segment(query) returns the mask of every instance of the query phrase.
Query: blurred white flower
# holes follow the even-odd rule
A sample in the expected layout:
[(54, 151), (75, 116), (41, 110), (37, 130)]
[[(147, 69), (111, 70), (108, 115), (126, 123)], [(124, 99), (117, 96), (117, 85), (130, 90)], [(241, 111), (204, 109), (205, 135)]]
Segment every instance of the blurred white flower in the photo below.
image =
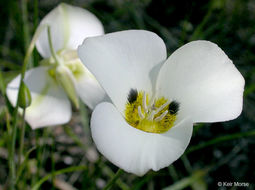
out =
[[(32, 104), (26, 110), (26, 114), (25, 119), (33, 129), (46, 126), (49, 126), (67, 123), (71, 117), (71, 106), (69, 99), (73, 102), (76, 107), (79, 105), (78, 96), (92, 109), (96, 106), (95, 105), (104, 99), (106, 95), (104, 91), (100, 86), (93, 75), (89, 72), (79, 59), (77, 53), (77, 47), (85, 38), (104, 34), (104, 30), (102, 25), (95, 15), (84, 9), (62, 3), (44, 17), (38, 26), (37, 31), (45, 27), (45, 29), (40, 33), (36, 43), (36, 47), (38, 51), (44, 59), (41, 63), (43, 66), (31, 69), (26, 72), (24, 81), (27, 85), (32, 95)], [(12, 105), (16, 105), (18, 89), (20, 81), (20, 74), (8, 84), (7, 91), (7, 95)], [(47, 30), (45, 26), (50, 28), (53, 49), (56, 59), (53, 58), (49, 43)]]
[(92, 114), (91, 123), (92, 136), (97, 147), (102, 154), (117, 166), (128, 172), (143, 176), (149, 169), (156, 171), (171, 164), (183, 154), (189, 143), (192, 133), (193, 123), (200, 122), (216, 122), (234, 119), (242, 112), (244, 81), (242, 76), (224, 52), (214, 43), (207, 41), (196, 41), (188, 43), (177, 50), (167, 59), (165, 43), (155, 33), (139, 30), (118, 32), (99, 37), (87, 38), (78, 49), (78, 54), (81, 60), (94, 75), (111, 99), (112, 103), (105, 102), (98, 104)]

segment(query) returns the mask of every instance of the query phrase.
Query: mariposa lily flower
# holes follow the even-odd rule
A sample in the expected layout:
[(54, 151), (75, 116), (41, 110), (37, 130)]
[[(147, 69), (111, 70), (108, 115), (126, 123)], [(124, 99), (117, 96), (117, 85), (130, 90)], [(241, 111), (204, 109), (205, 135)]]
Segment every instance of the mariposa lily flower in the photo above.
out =
[(228, 57), (216, 44), (208, 41), (196, 41), (188, 43), (177, 50), (167, 59), (166, 47), (162, 39), (152, 32), (137, 30), (132, 30), (113, 33), (98, 37), (87, 38), (78, 49), (78, 54), (81, 60), (94, 75), (111, 99), (112, 103), (104, 102), (97, 105), (92, 114), (91, 123), (92, 137), (99, 151), (113, 163), (124, 170), (141, 176), (151, 169), (156, 171), (169, 165), (183, 154), (190, 141), (192, 134), (193, 123), (202, 122), (215, 122), (231, 120), (239, 116), (242, 110), (242, 101), (244, 85), (244, 79)]
[[(105, 34), (102, 24), (95, 15), (84, 9), (72, 6), (62, 3), (45, 16), (40, 23), (35, 34), (42, 30), (36, 42), (36, 47), (39, 53), (44, 59), (41, 66), (31, 69), (26, 72), (24, 81), (27, 85), (32, 95), (32, 104), (26, 110), (26, 114), (25, 119), (33, 129), (40, 127), (67, 123), (70, 119), (71, 115), (71, 106), (69, 98), (77, 108), (79, 104), (78, 95), (90, 108), (94, 109), (95, 105), (104, 99), (106, 94), (94, 77), (81, 62), (77, 54), (77, 47), (87, 37)], [(20, 74), (8, 84), (7, 91), (7, 96), (12, 104), (16, 106), (18, 89), (20, 82)], [(52, 41), (52, 47), (49, 43), (47, 27), (49, 27)]]

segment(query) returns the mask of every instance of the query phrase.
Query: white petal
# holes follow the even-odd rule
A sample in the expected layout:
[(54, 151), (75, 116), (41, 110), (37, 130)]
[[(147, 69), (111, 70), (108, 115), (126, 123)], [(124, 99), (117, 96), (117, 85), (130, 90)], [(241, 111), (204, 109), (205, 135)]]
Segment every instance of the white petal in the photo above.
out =
[[(53, 46), (56, 51), (60, 50), (64, 48), (69, 49), (76, 49), (82, 42), (86, 37), (100, 35), (104, 34), (104, 30), (102, 24), (95, 15), (88, 11), (79, 7), (72, 6), (62, 3), (55, 8), (49, 13), (44, 17), (39, 26), (40, 27), (46, 24), (50, 26)], [(41, 55), (45, 58), (51, 57), (48, 40), (47, 30), (45, 29), (40, 35), (36, 44), (37, 49)]]
[(192, 133), (193, 126), (189, 119), (183, 120), (167, 132), (163, 134), (157, 134), (144, 132), (128, 125), (123, 117), (111, 103), (102, 103), (97, 106), (92, 114), (91, 125), (93, 139), (99, 151), (108, 159), (116, 165), (126, 171), (139, 175), (145, 174), (148, 170), (152, 169), (156, 171), (169, 165), (179, 158), (183, 153), (189, 143)]
[(81, 70), (79, 71), (83, 73), (79, 76), (74, 76), (75, 78), (76, 84), (76, 88), (77, 92), (81, 99), (90, 109), (94, 109), (96, 106), (96, 105), (105, 100), (108, 100), (107, 96), (105, 92), (92, 74), (88, 71), (84, 65), (81, 65), (80, 69)]
[(166, 59), (166, 48), (164, 42), (155, 34), (151, 32), (139, 30), (128, 30), (130, 31), (125, 31), (113, 33), (102, 36), (86, 39), (81, 47), (80, 45), (78, 49), (78, 54), (81, 60), (85, 65), (94, 75), (98, 81), (102, 86), (113, 102), (117, 106), (120, 111), (123, 111), (127, 98), (129, 92), (131, 88), (135, 88), (138, 90), (152, 91), (152, 84), (155, 80), (155, 72), (159, 67), (160, 63)]
[[(47, 72), (47, 67), (37, 67), (39, 68), (32, 69), (26, 72), (25, 79), (24, 81), (28, 87), (31, 93), (32, 97), (32, 104), (26, 109), (26, 113), (25, 118), (32, 128), (35, 129), (40, 127), (49, 126), (67, 123), (71, 117), (71, 106), (69, 101), (66, 96), (64, 91), (59, 87), (57, 85), (49, 76)], [(7, 89), (7, 94), (8, 98), (14, 107), (16, 105), (17, 99), (18, 88), (20, 81), (20, 74), (8, 84)]]
[(227, 56), (216, 44), (206, 41), (194, 41), (183, 46), (173, 53), (162, 67), (160, 71), (157, 83), (159, 88), (159, 94), (164, 95), (176, 100), (180, 103), (180, 117), (184, 117), (186, 115), (192, 115), (193, 121), (196, 122), (214, 122), (231, 120), (239, 116), (242, 110), (244, 83), (244, 79), (232, 62)]

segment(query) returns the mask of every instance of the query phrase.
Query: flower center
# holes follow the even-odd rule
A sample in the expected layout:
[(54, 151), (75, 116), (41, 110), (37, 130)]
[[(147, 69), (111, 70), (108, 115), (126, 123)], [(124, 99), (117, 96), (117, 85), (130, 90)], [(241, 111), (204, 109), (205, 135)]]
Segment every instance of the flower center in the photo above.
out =
[(153, 133), (163, 133), (169, 130), (173, 126), (176, 119), (177, 113), (179, 110), (179, 103), (175, 101), (170, 101), (164, 97), (156, 98), (158, 99), (153, 98), (149, 98), (149, 95), (142, 91), (137, 92), (137, 90), (131, 89), (128, 96), (128, 101), (126, 105), (125, 112), (125, 118), (128, 123), (132, 126), (143, 131)]
[(56, 63), (53, 57), (47, 58), (49, 59), (45, 59), (40, 63), (43, 65), (50, 66), (48, 72), (51, 77), (55, 80), (56, 78), (56, 71), (59, 67), (63, 67), (63, 66), (70, 70), (70, 71), (76, 79), (81, 78), (84, 73), (84, 66), (81, 62), (79, 58), (78, 59), (77, 51), (73, 50), (69, 50), (64, 49), (60, 50), (56, 53), (56, 55), (57, 59), (58, 57), (59, 63)]
[(76, 107), (77, 109), (79, 106), (79, 101), (75, 85), (75, 80), (82, 76), (84, 72), (83, 66), (79, 59), (76, 51), (74, 50), (68, 50), (62, 49), (64, 50), (59, 50), (56, 54), (57, 60), (58, 62), (52, 57), (47, 60), (45, 60), (45, 64), (49, 64), (48, 74), (54, 79), (56, 83), (63, 87), (63, 88), (70, 99)]

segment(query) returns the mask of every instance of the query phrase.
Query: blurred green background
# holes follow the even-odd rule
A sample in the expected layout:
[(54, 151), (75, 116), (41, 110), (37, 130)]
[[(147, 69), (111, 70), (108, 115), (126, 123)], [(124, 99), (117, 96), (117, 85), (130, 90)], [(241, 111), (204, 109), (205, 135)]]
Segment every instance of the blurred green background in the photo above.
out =
[[(255, 189), (255, 106), (255, 0), (198, 0), (194, 1), (186, 0), (110, 0), (106, 1), (100, 0), (81, 0), (59, 1), (55, 0), (27, 1), (1, 1), (0, 3), (0, 65), (1, 69), (0, 124), (0, 190), (8, 188), (8, 176), (9, 172), (8, 163), (8, 149), (10, 138), (7, 129), (11, 120), (12, 109), (4, 94), (5, 85), (15, 76), (19, 74), (26, 49), (39, 22), (46, 14), (61, 2), (86, 8), (93, 13), (102, 21), (106, 33), (130, 29), (143, 29), (152, 31), (158, 34), (166, 43), (169, 55), (180, 46), (188, 42), (201, 39), (211, 41), (219, 45), (232, 60), (245, 79), (244, 106), (240, 117), (230, 122), (207, 124), (195, 124), (191, 142), (183, 157), (169, 167), (156, 172), (150, 172), (141, 178), (124, 172), (112, 189), (143, 189), (154, 190), (163, 189), (167, 190), (182, 189), (202, 190), (207, 189), (239, 189), (239, 187), (219, 187), (217, 182), (247, 182), (250, 186), (243, 189)], [(90, 137), (89, 122), (91, 111), (84, 104), (79, 111), (74, 109), (73, 117), (69, 125), (40, 129), (33, 131), (27, 125), (25, 137), (25, 151), (30, 151), (18, 182), (17, 189), (30, 189), (46, 176), (48, 180), (42, 182), (40, 189), (101, 189), (118, 169), (98, 153)], [(31, 62), (36, 66), (41, 58), (35, 50)], [(66, 172), (62, 169), (81, 165), (80, 171)], [(61, 175), (57, 175), (59, 171), (63, 171)], [(22, 121), (18, 121), (19, 126)]]

